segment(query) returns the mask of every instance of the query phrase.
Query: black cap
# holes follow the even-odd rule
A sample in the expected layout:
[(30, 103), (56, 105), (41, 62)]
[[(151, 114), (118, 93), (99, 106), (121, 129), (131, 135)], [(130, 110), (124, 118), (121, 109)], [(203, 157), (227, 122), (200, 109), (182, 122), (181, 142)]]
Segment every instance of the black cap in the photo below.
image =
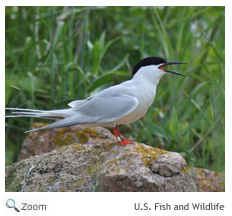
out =
[(162, 59), (164, 58), (156, 57), (149, 57), (145, 58), (138, 62), (134, 68), (132, 74), (133, 77), (135, 73), (142, 67), (152, 65), (158, 65), (163, 63), (167, 63), (166, 60)]

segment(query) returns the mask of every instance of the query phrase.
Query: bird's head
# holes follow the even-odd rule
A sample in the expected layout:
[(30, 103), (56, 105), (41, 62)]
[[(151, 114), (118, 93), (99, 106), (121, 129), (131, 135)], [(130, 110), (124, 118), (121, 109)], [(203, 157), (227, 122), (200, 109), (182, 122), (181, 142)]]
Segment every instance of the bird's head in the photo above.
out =
[(165, 69), (163, 67), (170, 65), (177, 64), (184, 64), (186, 63), (178, 62), (168, 62), (162, 58), (158, 57), (148, 57), (143, 59), (139, 62), (137, 64), (134, 68), (132, 73), (132, 77), (137, 76), (145, 76), (149, 79), (156, 79), (158, 82), (160, 78), (167, 73), (170, 73), (182, 76), (186, 76), (177, 72)]

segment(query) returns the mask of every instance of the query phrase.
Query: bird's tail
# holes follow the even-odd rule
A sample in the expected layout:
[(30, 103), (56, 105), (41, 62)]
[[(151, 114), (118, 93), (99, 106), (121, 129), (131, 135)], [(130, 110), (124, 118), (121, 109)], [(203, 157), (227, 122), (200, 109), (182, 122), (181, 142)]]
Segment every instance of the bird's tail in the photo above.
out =
[(73, 114), (71, 110), (71, 109), (52, 110), (37, 110), (31, 109), (13, 108), (6, 108), (6, 110), (10, 110), (13, 111), (11, 115), (4, 116), (8, 118), (13, 117), (33, 117), (46, 119), (61, 120), (57, 122), (55, 122), (47, 126), (39, 128), (36, 128), (29, 131), (24, 132), (26, 133), (29, 132), (42, 130), (55, 128), (68, 126), (73, 125), (72, 122), (66, 120), (67, 118), (68, 120), (70, 116), (71, 118)]
[(70, 116), (67, 111), (70, 109), (52, 110), (38, 110), (32, 109), (14, 108), (5, 108), (6, 110), (10, 110), (15, 111), (11, 113), (13, 114), (11, 115), (4, 116), (8, 118), (11, 117), (32, 117), (48, 119), (62, 119)]

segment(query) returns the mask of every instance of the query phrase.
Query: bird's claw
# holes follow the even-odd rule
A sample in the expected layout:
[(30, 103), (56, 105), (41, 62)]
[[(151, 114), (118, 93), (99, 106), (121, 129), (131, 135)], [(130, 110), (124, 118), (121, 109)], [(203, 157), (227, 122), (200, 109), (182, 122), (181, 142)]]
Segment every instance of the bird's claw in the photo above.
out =
[(125, 146), (128, 144), (132, 144), (135, 140), (130, 139), (122, 138), (120, 142), (119, 140), (119, 144), (124, 147)]

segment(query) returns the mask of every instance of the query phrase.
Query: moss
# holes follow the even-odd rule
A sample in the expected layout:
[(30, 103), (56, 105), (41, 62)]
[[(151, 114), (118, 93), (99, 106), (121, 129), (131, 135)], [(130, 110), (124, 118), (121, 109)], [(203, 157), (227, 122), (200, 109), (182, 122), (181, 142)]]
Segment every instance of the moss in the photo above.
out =
[(112, 142), (114, 143), (110, 142), (112, 143), (107, 142), (103, 142), (103, 143), (95, 145), (95, 149), (99, 149), (101, 152), (106, 151), (107, 152), (111, 151), (112, 153), (112, 148), (116, 145), (118, 145), (118, 143), (116, 143)]
[(55, 178), (53, 177), (51, 177), (47, 179), (46, 182), (48, 183), (53, 182)]
[(80, 178), (78, 182), (75, 183), (80, 187), (84, 182), (85, 180), (85, 178)]
[(224, 175), (220, 175), (220, 174), (215, 172), (211, 178), (207, 178), (207, 174), (206, 176), (205, 171), (203, 168), (197, 168), (197, 175), (201, 176), (199, 180), (198, 177), (196, 182), (203, 192), (204, 191), (215, 191), (219, 192), (221, 191), (225, 191), (225, 182)]
[(85, 133), (89, 134), (90, 137), (95, 138), (101, 138), (97, 131), (93, 129), (89, 128), (85, 128), (84, 131)]
[(119, 173), (121, 169), (122, 168), (118, 168), (116, 171), (117, 174), (119, 174)]
[[(76, 153), (74, 152), (82, 150), (86, 149), (86, 146), (82, 144), (73, 143), (72, 145), (71, 143), (72, 147), (72, 153)], [(63, 152), (67, 149), (70, 149), (70, 146), (63, 146), (58, 149), (59, 152)]]
[[(43, 147), (45, 144), (45, 140), (43, 143), (42, 141), (41, 136), (44, 137), (47, 132), (46, 130), (41, 130), (43, 131), (38, 131), (34, 133), (30, 133), (27, 135), (27, 139), (30, 139), (32, 144), (31, 145), (27, 147), (28, 151), (29, 152), (31, 152), (31, 154), (35, 155), (36, 147), (37, 149), (38, 145), (41, 147)], [(40, 127), (44, 127), (48, 125), (48, 123), (35, 123), (32, 125), (32, 129)], [(26, 153), (27, 157), (29, 154), (30, 157), (30, 153), (29, 153)]]
[(90, 175), (96, 171), (96, 167), (98, 166), (89, 166), (85, 168), (85, 170), (88, 175)]
[(108, 161), (107, 164), (114, 164), (118, 162), (119, 161), (121, 161), (121, 159), (113, 159), (115, 160)]
[(225, 192), (225, 182), (224, 175), (221, 179), (220, 177), (218, 183), (219, 187), (217, 191), (220, 192)]
[(142, 156), (142, 160), (144, 161), (143, 164), (148, 167), (150, 168), (151, 166), (152, 161), (157, 159), (158, 156), (164, 154), (169, 154), (171, 153), (165, 150), (151, 147), (146, 147), (142, 145), (137, 145), (139, 146), (135, 146), (135, 148), (136, 152), (141, 154)]
[[(71, 131), (70, 127), (63, 127), (65, 128), (60, 128), (60, 129), (56, 131), (55, 136), (51, 141), (52, 144), (53, 142), (54, 147), (58, 146), (62, 146), (67, 145), (75, 141), (75, 135), (78, 139), (80, 144), (81, 143), (87, 143), (89, 138), (89, 136), (87, 133), (80, 130), (76, 130), (74, 133), (70, 133)], [(32, 148), (38, 146), (38, 142), (41, 146), (45, 145), (45, 143), (42, 143), (40, 137), (45, 135), (44, 134), (48, 132), (45, 130), (41, 131), (37, 131), (36, 133), (29, 133), (28, 138), (32, 139), (34, 144)], [(33, 124), (32, 128), (43, 127), (48, 125), (48, 123), (37, 123)], [(34, 152), (34, 149), (31, 149), (32, 152)], [(65, 136), (63, 135), (66, 134)]]
[(15, 170), (11, 170), (12, 174), (9, 175), (9, 177), (6, 177), (5, 182), (5, 188), (6, 192), (16, 192), (20, 191), (21, 187), (21, 183), (17, 180), (17, 177), (15, 173), (16, 172)]
[(191, 173), (190, 172), (187, 166), (184, 166), (184, 167), (181, 172), (187, 175)]
[[(82, 153), (90, 156), (88, 160), (89, 160), (87, 164), (91, 164), (91, 166), (83, 166), (80, 171), (80, 167), (78, 167), (78, 172), (84, 173), (83, 174), (83, 176), (85, 172), (88, 175), (93, 175), (93, 173), (95, 173), (99, 172), (100, 167), (99, 164), (102, 164), (105, 159), (105, 155), (101, 153), (106, 152), (112, 152), (112, 150), (115, 145), (115, 143), (101, 143), (103, 144), (98, 144), (94, 145), (94, 148), (89, 149), (91, 150), (86, 149), (86, 148), (86, 145), (80, 144), (74, 144), (74, 148), (71, 149), (75, 151), (76, 151), (84, 149), (87, 151)], [(112, 164), (116, 161), (112, 160), (114, 161), (110, 161), (109, 164)], [(120, 160), (119, 158), (118, 160)], [(117, 159), (116, 160), (117, 162)]]
[[(30, 133), (26, 136), (32, 139), (37, 139), (42, 135), (45, 133), (47, 133), (46, 130), (40, 130), (42, 131), (38, 131), (37, 130), (36, 135), (35, 137), (35, 133)], [(32, 125), (32, 129), (34, 129), (40, 127), (44, 127), (50, 124), (48, 123), (35, 123)]]
[(122, 158), (130, 157), (136, 155), (135, 153), (127, 153), (123, 154)]
[(89, 137), (90, 136), (86, 133), (82, 131), (78, 130), (77, 131), (76, 129), (75, 134), (78, 138), (80, 143), (88, 143)]
[(204, 173), (204, 169), (202, 168), (198, 168), (198, 172), (199, 170), (198, 175), (200, 176), (201, 180), (196, 182), (199, 184), (197, 185), (201, 185), (200, 186), (203, 191), (207, 191), (209, 186), (210, 186), (210, 182), (206, 179)]
[(54, 139), (53, 139), (50, 141), (54, 143), (54, 146), (61, 145), (61, 146), (64, 145), (70, 144), (70, 141), (71, 143), (74, 139), (74, 135), (72, 134), (68, 134), (65, 136), (63, 135), (69, 131), (71, 130), (68, 128), (61, 128), (61, 129), (57, 131), (55, 136)]

